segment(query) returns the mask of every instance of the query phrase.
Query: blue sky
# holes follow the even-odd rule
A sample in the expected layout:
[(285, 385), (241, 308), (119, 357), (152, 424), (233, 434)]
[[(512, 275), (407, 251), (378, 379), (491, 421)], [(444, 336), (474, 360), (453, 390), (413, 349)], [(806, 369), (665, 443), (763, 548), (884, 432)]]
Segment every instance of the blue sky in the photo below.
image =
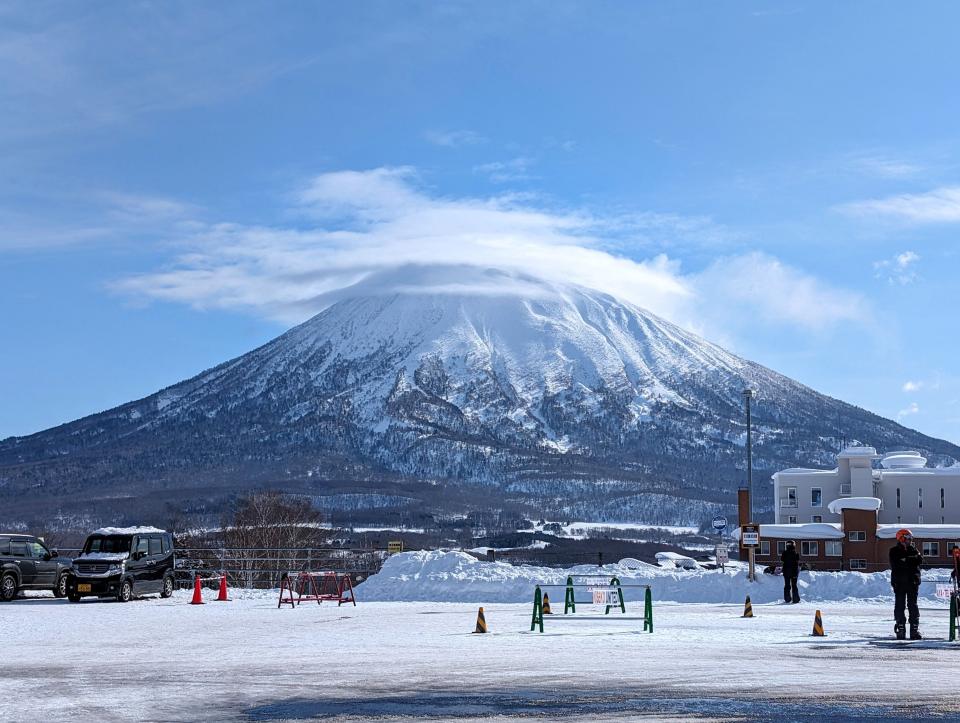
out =
[(960, 382), (956, 284), (960, 223), (960, 95), (956, 91), (960, 7), (948, 2), (907, 7), (900, 3), (550, 3), (8, 3), (0, 7), (0, 349), (0, 437), (26, 434), (142, 396), (251, 349), (316, 311), (316, 298), (384, 265), (424, 261), (499, 263), (604, 287), (817, 389), (936, 436), (960, 442)]

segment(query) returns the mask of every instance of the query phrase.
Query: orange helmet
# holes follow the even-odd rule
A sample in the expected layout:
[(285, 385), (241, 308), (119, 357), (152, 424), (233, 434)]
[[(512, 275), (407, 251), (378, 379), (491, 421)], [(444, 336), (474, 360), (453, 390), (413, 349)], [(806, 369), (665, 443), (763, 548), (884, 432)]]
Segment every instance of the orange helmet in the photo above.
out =
[(906, 542), (906, 538), (912, 538), (912, 532), (908, 529), (904, 528), (897, 531), (896, 536), (896, 540), (899, 542)]

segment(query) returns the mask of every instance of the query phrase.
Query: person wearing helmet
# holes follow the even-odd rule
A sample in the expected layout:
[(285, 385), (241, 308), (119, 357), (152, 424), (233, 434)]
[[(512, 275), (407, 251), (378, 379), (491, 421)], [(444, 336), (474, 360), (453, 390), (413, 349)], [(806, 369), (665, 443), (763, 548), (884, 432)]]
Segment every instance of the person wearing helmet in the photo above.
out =
[(913, 537), (910, 529), (901, 529), (896, 534), (897, 543), (890, 551), (889, 556), (891, 571), (891, 582), (895, 597), (895, 631), (897, 639), (906, 639), (906, 630), (905, 607), (909, 608), (910, 640), (922, 640), (919, 630), (919, 612), (917, 602), (918, 593), (921, 577), (922, 556), (913, 544)]
[(800, 599), (798, 587), (799, 563), (799, 556), (796, 550), (794, 541), (790, 540), (786, 544), (784, 551), (781, 555), (782, 569), (784, 580), (784, 603), (799, 603)]

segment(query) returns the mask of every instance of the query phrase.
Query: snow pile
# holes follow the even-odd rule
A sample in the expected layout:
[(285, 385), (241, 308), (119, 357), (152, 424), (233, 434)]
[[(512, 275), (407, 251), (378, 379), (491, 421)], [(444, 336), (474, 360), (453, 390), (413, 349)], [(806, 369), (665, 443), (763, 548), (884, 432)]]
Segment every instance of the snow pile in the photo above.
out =
[[(532, 601), (535, 584), (564, 584), (568, 575), (601, 575), (595, 579), (575, 578), (574, 583), (605, 584), (616, 575), (623, 585), (651, 585), (654, 601), (701, 603), (742, 603), (747, 593), (755, 604), (782, 600), (783, 577), (759, 573), (757, 583), (749, 583), (744, 566), (731, 565), (725, 570), (685, 570), (647, 565), (639, 567), (616, 564), (602, 567), (584, 565), (561, 569), (480, 561), (464, 552), (417, 551), (391, 555), (378, 574), (370, 577), (357, 588), (358, 599), (368, 601), (414, 601), (500, 603)], [(799, 583), (801, 595), (805, 600), (827, 602), (892, 599), (888, 573), (828, 572), (802, 571)], [(925, 571), (920, 596), (934, 601), (937, 582), (948, 582), (949, 571)], [(624, 589), (627, 600), (642, 600), (643, 588)], [(556, 601), (563, 601), (563, 587), (545, 589)], [(577, 599), (590, 599), (586, 588), (577, 588)]]

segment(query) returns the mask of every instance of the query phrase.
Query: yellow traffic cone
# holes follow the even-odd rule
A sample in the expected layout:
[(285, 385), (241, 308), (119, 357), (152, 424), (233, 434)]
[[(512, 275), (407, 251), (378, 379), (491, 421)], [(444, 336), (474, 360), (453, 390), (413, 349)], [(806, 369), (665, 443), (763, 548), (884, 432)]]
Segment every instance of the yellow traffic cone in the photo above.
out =
[(487, 633), (487, 626), (485, 620), (483, 608), (481, 605), (478, 612), (476, 627), (474, 633)]
[(752, 604), (749, 595), (747, 595), (745, 601), (744, 609), (743, 618), (753, 618)]
[(812, 636), (825, 636), (820, 610), (816, 610), (814, 622)]
[(550, 606), (549, 598), (547, 593), (544, 593), (542, 601), (542, 610), (543, 614), (552, 614)]

